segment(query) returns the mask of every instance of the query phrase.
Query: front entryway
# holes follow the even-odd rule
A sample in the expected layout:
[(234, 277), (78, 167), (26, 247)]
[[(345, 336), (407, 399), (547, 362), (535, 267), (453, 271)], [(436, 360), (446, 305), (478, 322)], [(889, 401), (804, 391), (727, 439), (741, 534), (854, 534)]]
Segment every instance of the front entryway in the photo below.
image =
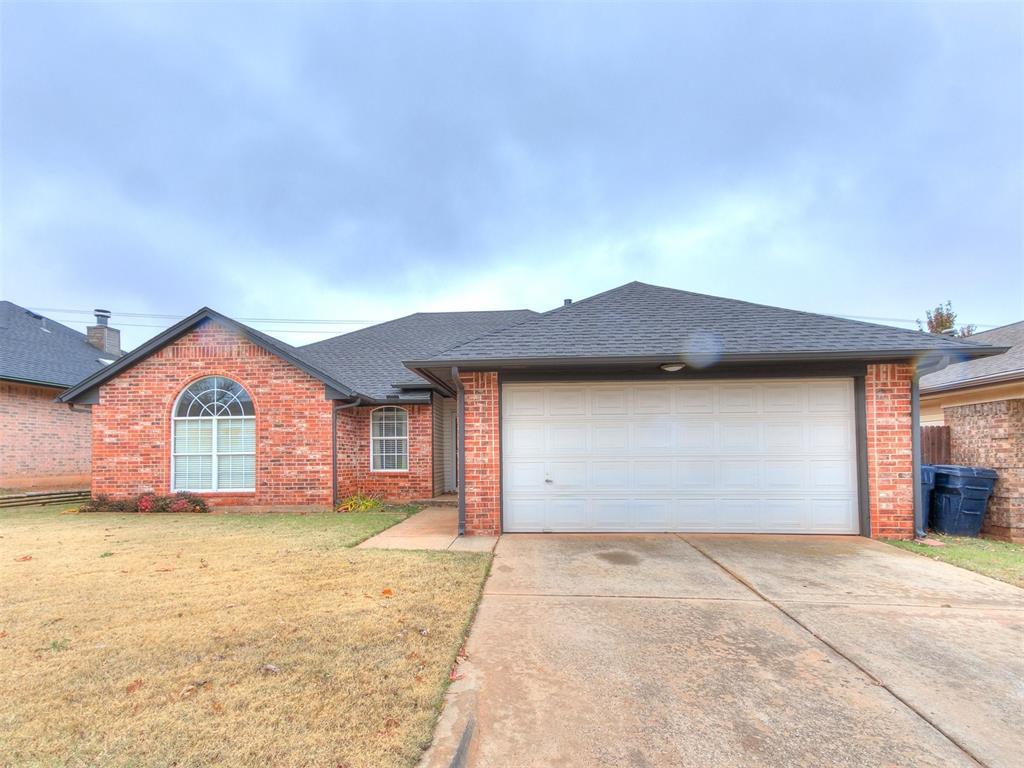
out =
[(692, 380), (684, 382), (508, 383), (502, 389), (503, 530), (508, 532), (667, 531), (830, 533), (858, 533), (856, 435), (853, 379), (847, 378), (749, 380)]

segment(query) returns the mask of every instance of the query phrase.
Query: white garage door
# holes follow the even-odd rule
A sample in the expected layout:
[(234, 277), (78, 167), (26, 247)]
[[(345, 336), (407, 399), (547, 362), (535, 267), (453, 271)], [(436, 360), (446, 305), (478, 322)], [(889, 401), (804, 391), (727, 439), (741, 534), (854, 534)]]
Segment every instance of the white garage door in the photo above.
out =
[(684, 383), (506, 384), (502, 389), (504, 530), (511, 532), (545, 531), (693, 531), (815, 533), (858, 533), (858, 524), (853, 380), (837, 379), (693, 381)]

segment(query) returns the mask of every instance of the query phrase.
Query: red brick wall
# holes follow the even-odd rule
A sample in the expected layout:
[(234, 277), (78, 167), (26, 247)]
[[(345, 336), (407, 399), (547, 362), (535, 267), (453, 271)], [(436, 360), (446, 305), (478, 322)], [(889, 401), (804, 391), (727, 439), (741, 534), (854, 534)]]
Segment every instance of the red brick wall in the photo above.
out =
[(1011, 399), (943, 408), (945, 424), (950, 427), (951, 463), (995, 469), (999, 476), (989, 503), (982, 532), (992, 537), (1024, 543), (1024, 399)]
[(376, 407), (362, 407), (341, 410), (338, 414), (338, 492), (340, 499), (355, 493), (379, 495), (390, 501), (401, 501), (429, 499), (433, 497), (433, 425), (431, 405), (397, 405), (409, 413), (409, 471), (370, 471), (370, 414)]
[(91, 456), (91, 418), (88, 409), (72, 411), (67, 404), (53, 402), (61, 389), (0, 381), (0, 488), (36, 489), (88, 487)]
[(914, 524), (911, 385), (914, 368), (913, 363), (869, 364), (865, 381), (867, 455), (871, 536), (885, 538), (914, 538)]
[(256, 492), (206, 494), (214, 504), (272, 505), (331, 504), (331, 403), (325, 399), (324, 384), (227, 328), (208, 321), (101, 386), (98, 404), (93, 406), (93, 493), (122, 497), (145, 492), (170, 493), (170, 446), (171, 412), (175, 399), (189, 383), (206, 375), (223, 375), (240, 383), (252, 396), (256, 417)]
[(465, 390), (465, 464), (463, 474), (465, 489), (465, 529), (467, 534), (490, 535), (500, 533), (501, 484), (500, 453), (499, 385), (498, 374), (494, 372), (460, 373), (459, 378)]

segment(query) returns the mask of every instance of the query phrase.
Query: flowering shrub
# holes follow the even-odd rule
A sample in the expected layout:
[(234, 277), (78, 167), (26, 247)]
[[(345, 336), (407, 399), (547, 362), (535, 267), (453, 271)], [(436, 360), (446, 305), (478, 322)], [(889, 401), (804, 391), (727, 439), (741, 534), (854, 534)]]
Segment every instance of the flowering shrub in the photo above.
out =
[(194, 494), (186, 492), (179, 492), (172, 495), (143, 494), (133, 499), (112, 499), (103, 495), (98, 496), (79, 508), (78, 512), (151, 513), (209, 513), (209, 507), (204, 499)]

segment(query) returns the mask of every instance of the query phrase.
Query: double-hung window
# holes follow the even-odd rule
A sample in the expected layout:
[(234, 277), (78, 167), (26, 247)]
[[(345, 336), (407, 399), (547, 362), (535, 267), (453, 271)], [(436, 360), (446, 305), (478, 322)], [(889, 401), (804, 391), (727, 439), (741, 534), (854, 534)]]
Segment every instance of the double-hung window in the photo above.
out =
[(194, 382), (178, 398), (172, 420), (172, 489), (176, 491), (253, 491), (255, 487), (255, 419), (252, 401), (243, 387), (233, 380), (217, 376), (210, 376)]
[(408, 471), (408, 414), (404, 409), (386, 405), (371, 412), (371, 470), (376, 471)]

